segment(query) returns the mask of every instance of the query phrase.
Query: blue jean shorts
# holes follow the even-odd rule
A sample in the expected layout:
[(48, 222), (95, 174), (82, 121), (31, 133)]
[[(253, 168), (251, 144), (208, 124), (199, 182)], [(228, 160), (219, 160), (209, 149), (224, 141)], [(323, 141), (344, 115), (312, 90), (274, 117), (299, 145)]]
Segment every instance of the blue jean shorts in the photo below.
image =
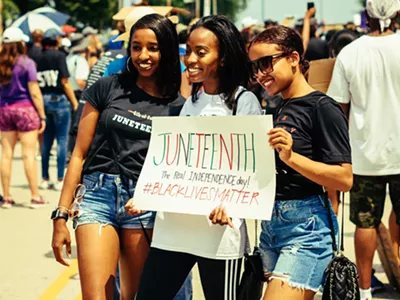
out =
[[(288, 283), (292, 287), (307, 290), (311, 290), (317, 292), (323, 284), (324, 280), (325, 270), (333, 256), (332, 241), (331, 232), (329, 224), (329, 214), (324, 202), (324, 195), (307, 198), (302, 200), (276, 201), (271, 221), (262, 221), (262, 230), (260, 238), (260, 250), (262, 254), (263, 265), (265, 274), (272, 279), (278, 279)], [(336, 216), (332, 210), (330, 201), (328, 201), (332, 216), (336, 237), (338, 233), (338, 222)]]
[(79, 226), (87, 224), (100, 224), (104, 226), (111, 225), (116, 228), (135, 229), (142, 229), (141, 222), (144, 228), (153, 229), (155, 217), (155, 212), (146, 212), (137, 216), (128, 215), (124, 208), (129, 199), (133, 197), (135, 188), (136, 182), (121, 175), (115, 175), (97, 172), (83, 176), (82, 184), (84, 184), (87, 190), (80, 205), (80, 210), (78, 216), (73, 219), (73, 228), (75, 229)]

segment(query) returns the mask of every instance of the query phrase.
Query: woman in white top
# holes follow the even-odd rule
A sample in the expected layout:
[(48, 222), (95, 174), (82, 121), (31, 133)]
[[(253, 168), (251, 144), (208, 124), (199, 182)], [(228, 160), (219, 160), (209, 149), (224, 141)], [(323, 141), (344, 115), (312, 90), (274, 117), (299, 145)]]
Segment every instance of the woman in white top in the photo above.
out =
[[(241, 260), (246, 250), (247, 238), (246, 224), (244, 220), (232, 220), (221, 206), (212, 211), (209, 217), (205, 216), (158, 212), (154, 229), (152, 246), (142, 274), (137, 300), (148, 299), (173, 299), (194, 265), (198, 264), (205, 298), (218, 300), (229, 299), (236, 299), (236, 292), (240, 276)], [(225, 116), (232, 115), (234, 110), (239, 115), (259, 115), (262, 111), (258, 100), (254, 94), (244, 89), (249, 80), (248, 60), (244, 44), (239, 32), (229, 19), (223, 16), (211, 16), (200, 19), (192, 28), (188, 37), (185, 61), (193, 87), (192, 95), (186, 102), (181, 112), (180, 116)], [(127, 207), (131, 213), (140, 213), (131, 201), (131, 206)], [(204, 91), (198, 92), (202, 86)]]

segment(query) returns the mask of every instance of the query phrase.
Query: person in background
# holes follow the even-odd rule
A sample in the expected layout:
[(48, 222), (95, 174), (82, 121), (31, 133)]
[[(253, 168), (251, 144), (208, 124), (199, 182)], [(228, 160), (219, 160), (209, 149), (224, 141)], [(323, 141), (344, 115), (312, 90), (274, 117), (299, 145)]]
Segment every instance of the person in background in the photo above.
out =
[(335, 58), (333, 57), (337, 57), (341, 50), (346, 46), (356, 40), (359, 36), (353, 31), (348, 30), (344, 29), (337, 32), (333, 35), (328, 44), (329, 46), (330, 57)]
[[(239, 219), (231, 220), (227, 215), (226, 210), (219, 206), (211, 212), (209, 216), (192, 215), (175, 213), (157, 212), (152, 245), (141, 277), (137, 300), (158, 299), (173, 299), (194, 266), (198, 266), (205, 299), (210, 300), (221, 300), (236, 299), (236, 293), (240, 276), (242, 258), (247, 250), (248, 240), (245, 220)], [(244, 43), (237, 29), (227, 17), (218, 15), (201, 18), (196, 24), (192, 26), (188, 38), (185, 59), (191, 81), (193, 85), (191, 98), (187, 99), (180, 116), (231, 116), (236, 106), (238, 115), (261, 115), (261, 108), (255, 95), (244, 88), (249, 80), (248, 61)], [(131, 213), (140, 213), (135, 207), (133, 198), (127, 206)], [(204, 90), (200, 91), (201, 86)]]
[(112, 35), (108, 42), (107, 47), (109, 48), (106, 50), (119, 50), (124, 48), (124, 42), (122, 41), (114, 41), (118, 36), (122, 34), (126, 31), (125, 28), (124, 23), (122, 20), (118, 20), (117, 23), (117, 29), (118, 33), (116, 35)]
[[(86, 86), (90, 70), (88, 62), (86, 58), (87, 57), (88, 47), (90, 43), (90, 38), (85, 38), (80, 34), (74, 34), (75, 37), (72, 42), (72, 46), (69, 51), (70, 51), (70, 55), (67, 56), (67, 65), (70, 76), (69, 80), (74, 91), (77, 100), (81, 99), (81, 95)], [(68, 140), (68, 156), (67, 161), (69, 161), (70, 156), (72, 153), (75, 143), (75, 139), (70, 137)], [(75, 122), (76, 116), (74, 112), (71, 119), (71, 128)]]
[(29, 57), (37, 64), (39, 58), (42, 53), (42, 45), (41, 43), (43, 39), (43, 31), (39, 29), (35, 29), (31, 34), (32, 40), (32, 45), (29, 50), (28, 53), (28, 57)]
[(269, 20), (265, 20), (264, 23), (264, 28), (267, 29), (271, 28), (271, 27), (279, 25), (277, 24), (279, 23), (271, 19), (267, 19)]
[(346, 192), (352, 187), (351, 153), (346, 116), (334, 100), (309, 86), (304, 76), (310, 65), (304, 58), (304, 50), (301, 37), (294, 30), (284, 26), (275, 26), (257, 35), (250, 45), (249, 52), (253, 73), (260, 85), (271, 95), (281, 94), (284, 100), (274, 120), (274, 128), (268, 133), (270, 146), (275, 150), (276, 170), (276, 196), (271, 221), (263, 221), (260, 242), (265, 275), (268, 283), (263, 300), (274, 299), (312, 300), (324, 282), (324, 274), (333, 255), (330, 221), (331, 215), (334, 233), (338, 234), (338, 222), (324, 188)]
[(30, 39), (18, 28), (7, 28), (3, 34), (2, 45), (0, 55), (0, 124), (2, 152), (0, 165), (1, 169), (1, 179), (4, 196), (1, 206), (4, 208), (11, 208), (15, 203), (11, 196), (10, 189), (11, 173), (14, 148), (18, 140), (22, 143), (22, 155), (25, 171), (31, 194), (30, 204), (32, 208), (36, 208), (44, 206), (45, 202), (40, 196), (38, 187), (37, 168), (35, 158), (36, 145), (38, 140), (38, 134), (44, 131), (46, 126), (46, 119), (44, 108), (42, 95), (39, 87), (35, 62), (26, 55), (25, 41)]
[[(129, 32), (129, 54), (125, 71), (121, 74), (102, 78), (85, 91), (82, 97), (86, 100), (85, 106), (80, 123), (77, 141), (67, 172), (64, 188), (61, 194), (58, 208), (54, 213), (53, 249), (56, 261), (68, 266), (62, 255), (62, 249), (65, 244), (70, 254), (70, 236), (66, 223), (68, 212), (72, 216), (78, 250), (79, 268), (83, 299), (112, 299), (114, 290), (116, 273), (118, 262), (121, 274), (121, 299), (134, 299), (137, 289), (141, 272), (148, 253), (150, 240), (154, 221), (154, 212), (147, 212), (137, 216), (129, 216), (123, 207), (134, 194), (136, 183), (140, 174), (150, 142), (151, 120), (152, 116), (178, 115), (185, 100), (178, 93), (180, 85), (180, 71), (177, 35), (173, 25), (167, 18), (157, 14), (149, 14), (137, 21)], [(82, 202), (76, 207), (73, 198), (73, 192), (80, 183), (86, 188)], [(132, 126), (128, 124), (137, 124), (141, 126)]]
[(317, 60), (322, 59), (329, 58), (329, 50), (327, 42), (321, 39), (316, 36), (317, 30), (317, 22), (314, 17), (316, 13), (316, 8), (310, 8), (306, 13), (303, 19), (298, 20), (298, 22), (295, 26), (296, 30), (302, 35), (303, 42), (303, 46), (305, 50), (305, 54), (304, 58), (308, 61)]
[(356, 226), (355, 237), (355, 250), (361, 293), (361, 300), (372, 300), (371, 280), (373, 260), (377, 242), (377, 233), (376, 228), (380, 225), (386, 197), (386, 191), (388, 186), (393, 209), (389, 222), (389, 228), (392, 239), (394, 253), (399, 256), (400, 225), (400, 157), (400, 121), (398, 114), (400, 107), (400, 54), (398, 50), (400, 46), (400, 38), (392, 29), (397, 19), (400, 5), (398, 0), (367, 0), (366, 11), (370, 32), (343, 48), (337, 57), (328, 93), (332, 97), (341, 105), (344, 111), (349, 117), (351, 145), (353, 150), (354, 184), (350, 194), (350, 219)]
[(102, 53), (102, 43), (98, 36), (97, 37), (98, 31), (98, 30), (90, 26), (88, 26), (83, 29), (82, 34), (86, 37), (90, 39), (90, 43), (88, 47), (88, 55), (87, 59), (89, 64), (90, 69), (91, 68), (96, 64), (100, 57)]
[(70, 82), (74, 91), (76, 98), (79, 99), (83, 90), (85, 89), (88, 77), (90, 71), (88, 62), (86, 58), (90, 42), (91, 42), (89, 38), (84, 38), (82, 36), (77, 38), (71, 46), (72, 46), (69, 51), (70, 53), (66, 60), (68, 69), (70, 76)]
[[(39, 85), (43, 95), (47, 120), (46, 121), (46, 129), (43, 135), (42, 160), (42, 181), (40, 185), (40, 189), (48, 189), (53, 187), (57, 190), (61, 191), (63, 183), (64, 173), (66, 162), (68, 138), (71, 116), (71, 111), (77, 111), (78, 103), (74, 91), (69, 81), (69, 74), (65, 54), (58, 50), (61, 33), (54, 29), (49, 29), (44, 34), (44, 38), (42, 42), (44, 50), (38, 62), (38, 75)], [(50, 179), (49, 170), (49, 163), (50, 153), (55, 137), (57, 140), (57, 180), (54, 184)]]
[[(37, 67), (37, 65), (39, 58), (42, 53), (42, 49), (43, 31), (39, 29), (35, 29), (31, 34), (32, 39), (32, 43), (31, 47), (28, 51), (28, 57), (30, 57), (35, 63)], [(37, 159), (41, 159), (41, 151), (43, 144), (43, 131), (41, 131), (38, 136), (38, 140), (39, 144), (38, 153), (36, 156)]]

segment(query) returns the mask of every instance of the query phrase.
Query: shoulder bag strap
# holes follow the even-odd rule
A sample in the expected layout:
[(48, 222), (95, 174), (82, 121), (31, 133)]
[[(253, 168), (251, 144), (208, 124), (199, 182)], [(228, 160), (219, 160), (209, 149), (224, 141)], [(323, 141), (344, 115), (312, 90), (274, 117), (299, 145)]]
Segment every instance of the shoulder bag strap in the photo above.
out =
[(235, 116), (237, 112), (238, 102), (238, 101), (242, 94), (246, 92), (248, 90), (244, 89), (241, 91), (240, 91), (235, 99), (235, 103), (233, 105), (232, 111), (232, 115)]
[(332, 232), (330, 232), (332, 240), (332, 246), (335, 257), (336, 256), (338, 251), (337, 247), (337, 243), (335, 235), (332, 212), (330, 208), (328, 195), (326, 191), (323, 196), (324, 200), (325, 206), (328, 212), (328, 218), (330, 230)]
[(340, 251), (343, 252), (344, 252), (344, 221), (345, 217), (344, 212), (345, 198), (345, 194), (344, 192), (340, 192), (341, 197), (339, 195), (339, 200), (342, 198), (341, 204), (340, 201), (339, 201), (339, 205), (342, 205), (342, 220), (341, 229), (340, 246)]

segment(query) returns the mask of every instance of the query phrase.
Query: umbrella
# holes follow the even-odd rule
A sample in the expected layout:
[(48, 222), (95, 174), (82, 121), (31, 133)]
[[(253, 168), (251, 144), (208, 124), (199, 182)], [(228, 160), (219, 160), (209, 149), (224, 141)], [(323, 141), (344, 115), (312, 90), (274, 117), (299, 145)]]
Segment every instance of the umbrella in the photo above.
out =
[(44, 31), (53, 28), (62, 33), (62, 27), (70, 17), (51, 8), (43, 7), (27, 13), (21, 17), (16, 20), (10, 27), (19, 27), (24, 33), (30, 37), (33, 30), (40, 29)]
[(62, 26), (67, 23), (67, 22), (70, 18), (70, 16), (69, 15), (58, 11), (50, 7), (44, 7), (33, 10), (32, 13), (40, 14), (49, 18), (55, 23), (59, 26)]

